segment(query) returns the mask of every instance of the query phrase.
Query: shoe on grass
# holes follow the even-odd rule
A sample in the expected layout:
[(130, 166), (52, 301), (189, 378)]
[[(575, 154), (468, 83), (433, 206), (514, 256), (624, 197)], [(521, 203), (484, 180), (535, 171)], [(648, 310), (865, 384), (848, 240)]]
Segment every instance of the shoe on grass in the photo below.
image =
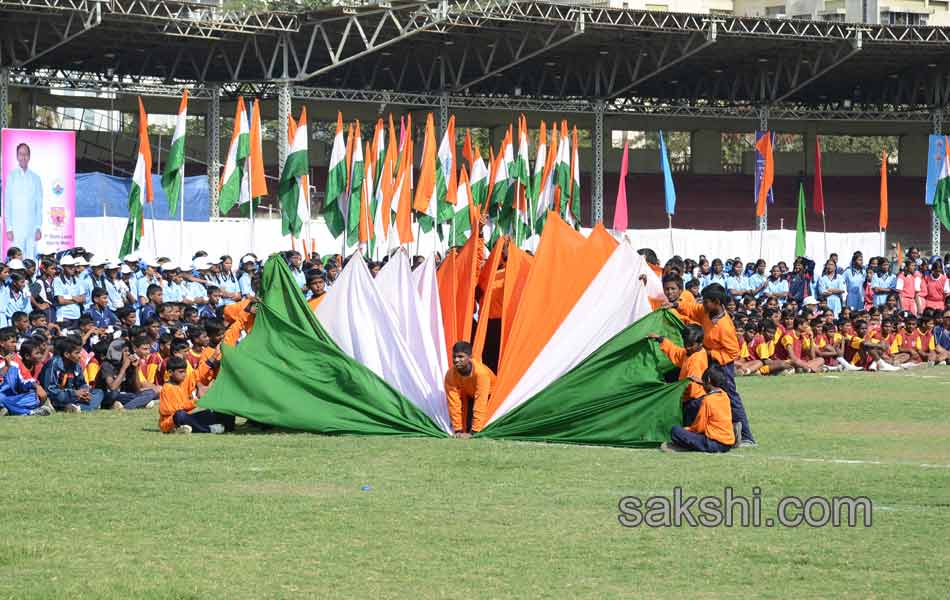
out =
[(660, 445), (660, 450), (663, 452), (669, 453), (686, 452), (686, 449), (672, 442), (665, 442)]
[(44, 404), (30, 412), (30, 416), (49, 416), (55, 413), (55, 410), (49, 404)]
[(75, 414), (81, 413), (81, 409), (79, 405), (74, 403), (75, 404), (69, 404), (65, 406), (64, 412), (68, 413)]
[(153, 409), (156, 405), (156, 401), (154, 400), (150, 401), (143, 407), (146, 409)]
[(758, 448), (758, 443), (753, 440), (742, 439), (738, 446), (740, 448)]
[(213, 424), (209, 426), (210, 433), (215, 434), (221, 434), (225, 432), (225, 427), (221, 424)]
[(120, 412), (125, 410), (124, 406), (121, 402), (117, 401), (115, 402), (114, 402), (111, 408), (112, 410)]
[(181, 425), (175, 428), (174, 433), (181, 434), (192, 434), (192, 427), (188, 425)]
[(0, 406), (0, 417), (7, 416), (9, 413), (8, 409), (4, 406)]

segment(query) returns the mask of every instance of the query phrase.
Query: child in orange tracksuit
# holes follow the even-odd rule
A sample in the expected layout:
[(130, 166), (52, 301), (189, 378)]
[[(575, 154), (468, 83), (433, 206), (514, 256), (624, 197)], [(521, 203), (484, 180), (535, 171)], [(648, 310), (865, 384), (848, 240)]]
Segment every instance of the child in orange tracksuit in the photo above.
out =
[(712, 365), (703, 375), (702, 384), (706, 393), (702, 398), (698, 414), (690, 426), (686, 427), (674, 426), (671, 430), (671, 442), (662, 444), (661, 448), (665, 451), (698, 451), (710, 453), (721, 453), (729, 451), (736, 441), (732, 420), (730, 399), (723, 389), (726, 377), (720, 365)]
[(197, 406), (195, 402), (195, 393), (199, 384), (206, 385), (210, 383), (220, 355), (218, 351), (210, 359), (200, 364), (198, 370), (187, 371), (188, 364), (183, 358), (174, 356), (169, 359), (167, 366), (170, 381), (162, 386), (160, 394), (159, 412), (160, 416), (159, 426), (163, 433), (222, 433), (226, 430), (232, 430), (234, 426), (234, 417), (207, 410), (192, 412)]
[(686, 326), (682, 333), (683, 347), (679, 347), (669, 340), (655, 334), (650, 334), (647, 338), (660, 342), (660, 348), (670, 359), (673, 364), (680, 368), (679, 380), (686, 380), (690, 381), (683, 394), (683, 419), (684, 425), (689, 425), (694, 421), (701, 405), (701, 398), (706, 394), (703, 386), (695, 381), (701, 379), (708, 366), (708, 355), (703, 346), (704, 333), (702, 327), (692, 324)]
[(448, 409), (454, 434), (458, 437), (468, 437), (470, 433), (480, 431), (484, 425), (488, 416), (486, 411), (491, 393), (495, 383), (495, 375), (487, 366), (472, 358), (472, 345), (461, 340), (453, 345), (453, 365), (446, 374), (444, 380)]

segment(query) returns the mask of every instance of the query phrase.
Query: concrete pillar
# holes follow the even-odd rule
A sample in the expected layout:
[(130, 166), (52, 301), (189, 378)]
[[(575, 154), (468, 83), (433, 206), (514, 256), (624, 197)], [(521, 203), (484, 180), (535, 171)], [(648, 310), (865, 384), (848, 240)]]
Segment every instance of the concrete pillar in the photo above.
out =
[(34, 115), (32, 99), (32, 90), (19, 89), (16, 94), (10, 94), (10, 102), (12, 109), (12, 118), (9, 126), (13, 128), (29, 129), (34, 126), (33, 119)]
[(690, 141), (691, 151), (691, 171), (696, 174), (722, 174), (722, 143), (721, 132), (717, 130), (697, 130), (692, 132)]
[(928, 148), (929, 140), (927, 135), (922, 135), (912, 134), (910, 135), (904, 135), (899, 138), (899, 154), (898, 158), (899, 162), (898, 167), (899, 175), (904, 176), (913, 176), (926, 177), (926, 169), (928, 161)]
[(817, 137), (817, 125), (809, 122), (803, 135), (803, 144), (805, 172), (806, 175), (813, 175), (816, 167), (815, 158), (815, 146)]

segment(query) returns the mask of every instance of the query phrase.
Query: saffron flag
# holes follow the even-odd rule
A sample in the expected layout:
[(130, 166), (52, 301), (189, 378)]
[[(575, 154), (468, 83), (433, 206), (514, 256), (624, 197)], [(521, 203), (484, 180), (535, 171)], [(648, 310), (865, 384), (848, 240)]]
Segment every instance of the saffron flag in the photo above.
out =
[(886, 151), (882, 151), (882, 157), (880, 173), (880, 198), (879, 229), (886, 232), (888, 224), (888, 198), (887, 175), (887, 155)]
[(756, 143), (757, 150), (761, 153), (764, 158), (764, 167), (758, 191), (756, 207), (756, 217), (763, 218), (766, 213), (766, 204), (769, 193), (772, 187), (774, 176), (774, 164), (771, 133), (766, 130)]

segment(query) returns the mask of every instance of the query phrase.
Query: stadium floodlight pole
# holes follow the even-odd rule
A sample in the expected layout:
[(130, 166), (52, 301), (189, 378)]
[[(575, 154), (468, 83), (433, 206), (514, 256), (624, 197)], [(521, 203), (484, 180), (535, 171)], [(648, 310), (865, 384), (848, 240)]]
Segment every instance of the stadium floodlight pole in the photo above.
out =
[[(932, 206), (931, 209), (931, 227), (932, 255), (939, 256), (941, 251), (941, 229), (942, 225)], [(943, 125), (944, 107), (940, 107), (933, 110), (931, 114), (933, 123), (933, 133), (939, 135), (943, 133)], [(947, 153), (947, 147), (943, 150)]]

